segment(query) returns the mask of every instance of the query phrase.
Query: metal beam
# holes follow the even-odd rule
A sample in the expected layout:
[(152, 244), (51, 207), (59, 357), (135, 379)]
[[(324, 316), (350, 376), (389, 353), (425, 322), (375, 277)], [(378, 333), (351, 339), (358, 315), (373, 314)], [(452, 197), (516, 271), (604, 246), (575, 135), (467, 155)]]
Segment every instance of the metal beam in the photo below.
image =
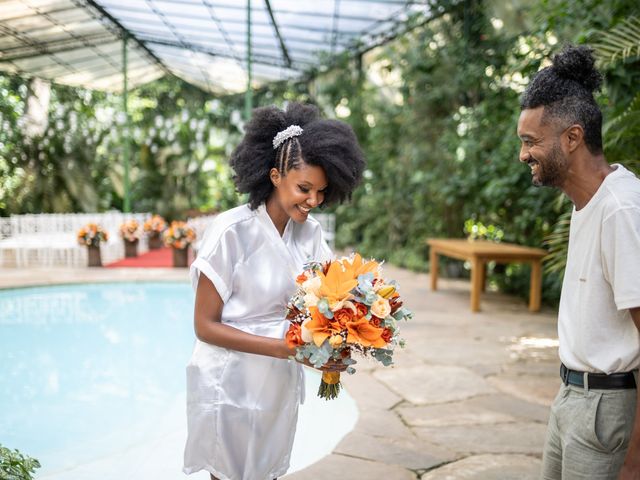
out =
[[(239, 5), (224, 5), (209, 1), (177, 2), (170, 0), (156, 0), (156, 3), (181, 3), (186, 5), (199, 6), (204, 6), (221, 10), (245, 11), (246, 7)], [(332, 18), (334, 13), (330, 13), (307, 11), (298, 11), (283, 9), (272, 9), (274, 14), (289, 14), (315, 18)], [(124, 5), (117, 3), (104, 2), (100, 2), (111, 10), (114, 11), (118, 10), (133, 13), (148, 13), (148, 10), (142, 9), (129, 5)], [(368, 22), (375, 20), (369, 17), (354, 15), (341, 15), (341, 19)], [(190, 15), (186, 15), (179, 12), (172, 12), (171, 16), (175, 18), (194, 19), (201, 18)], [(261, 12), (263, 9), (256, 8), (252, 8), (252, 12)]]
[[(11, 21), (20, 20), (37, 16), (37, 14), (33, 14), (24, 15), (9, 17), (3, 17), (3, 22), (7, 22)], [(76, 7), (68, 6), (69, 7), (55, 8), (47, 11), (47, 13), (53, 14), (60, 13), (76, 9)]]
[[(32, 49), (36, 47), (19, 46), (0, 52), (0, 62), (13, 61), (26, 59), (41, 56), (42, 52)], [(48, 52), (55, 54), (82, 48), (88, 48), (84, 43), (78, 44), (78, 39), (72, 39), (66, 38), (56, 42), (46, 42)], [(109, 32), (103, 33), (84, 37), (84, 40), (103, 43), (114, 42), (118, 40)], [(24, 53), (12, 53), (12, 52), (24, 50)]]
[[(151, 9), (161, 20), (165, 25), (182, 44), (186, 46), (188, 43), (181, 34), (181, 33), (177, 31), (172, 23), (167, 19), (165, 14), (157, 9), (153, 4), (152, 0), (146, 0), (147, 4)], [(201, 72), (207, 83), (207, 88), (211, 90), (210, 80), (207, 70), (201, 69)]]
[(241, 60), (239, 56), (236, 51), (234, 43), (226, 31), (223, 24), (214, 12), (212, 7), (206, 2), (204, 2), (210, 17), (215, 22), (218, 29), (228, 47), (229, 48), (239, 64), (241, 64)]
[(123, 103), (124, 123), (122, 129), (123, 154), (124, 170), (124, 195), (123, 210), (125, 214), (131, 212), (130, 193), (129, 165), (130, 161), (129, 129), (130, 131), (128, 108), (128, 94), (127, 45), (128, 36), (125, 34), (122, 40), (122, 61), (123, 83), (123, 90), (122, 95)]
[(252, 48), (251, 29), (252, 25), (251, 10), (251, 0), (247, 0), (247, 76), (247, 88), (245, 94), (245, 119), (247, 122), (250, 120), (253, 103), (252, 92)]
[[(232, 54), (222, 51), (214, 50), (197, 45), (189, 44), (188, 47), (192, 51), (205, 54), (216, 57), (229, 58), (235, 58)], [(280, 57), (271, 56), (260, 54), (262, 55), (253, 55), (255, 61), (268, 65), (278, 67), (287, 67), (283, 63)], [(162, 39), (157, 39), (142, 37), (140, 38), (145, 40), (143, 41), (150, 45), (156, 44), (162, 46), (170, 47), (180, 49), (186, 48), (180, 43), (169, 41)], [(311, 63), (303, 60), (297, 60), (292, 63), (295, 64), (302, 64), (311, 65)]]
[[(22, 34), (29, 35), (33, 33), (38, 32), (45, 30), (52, 30), (53, 25), (60, 26), (59, 22), (54, 23), (48, 19), (50, 23), (48, 24), (42, 24), (36, 27), (28, 29), (21, 28), (20, 31)], [(92, 22), (92, 23), (96, 23), (98, 21), (93, 17), (88, 15), (85, 20), (79, 21), (73, 21), (74, 25), (80, 25)], [(39, 17), (42, 15), (34, 14), (33, 17)], [(76, 9), (79, 7), (73, 7)]]
[(30, 38), (22, 35), (21, 33), (10, 28), (0, 24), (0, 33), (8, 35), (12, 37), (26, 45), (28, 45), (40, 51), (43, 55), (50, 56), (54, 62), (65, 68), (67, 68), (70, 70), (75, 71), (72, 65), (69, 64), (61, 59), (56, 58), (54, 54), (48, 51), (46, 46), (34, 41)]
[[(354, 3), (364, 4), (369, 3), (374, 3), (390, 5), (405, 6), (416, 4), (421, 5), (425, 3), (424, 1), (414, 0), (344, 0)], [(156, 0), (160, 3), (167, 3), (187, 5), (196, 5), (201, 6), (201, 0)], [(236, 10), (243, 9), (245, 8), (235, 4), (220, 4), (222, 3), (208, 1), (213, 7), (231, 9)], [(280, 11), (276, 11), (277, 14)]]
[(340, 0), (334, 0), (334, 9), (332, 23), (332, 28), (331, 43), (330, 52), (334, 56), (337, 37), (337, 29), (339, 18), (339, 10)]
[[(329, 29), (319, 28), (310, 26), (289, 24), (280, 24), (279, 27), (288, 29), (330, 34), (333, 32)], [(172, 25), (178, 27), (190, 30), (196, 29), (202, 31), (207, 31), (206, 27), (200, 27), (177, 22), (172, 22)], [(148, 25), (148, 23), (141, 19), (127, 17), (125, 14), (118, 17), (129, 23)], [(246, 25), (246, 21), (238, 19), (226, 19), (224, 23), (231, 25)], [(340, 35), (357, 35), (361, 34), (361, 30), (351, 30), (337, 33)], [(267, 22), (259, 22), (253, 21), (251, 26), (266, 27), (271, 27), (271, 23)]]
[(48, 12), (44, 11), (40, 8), (32, 6), (31, 8), (41, 17), (46, 19), (53, 26), (57, 27), (68, 35), (68, 36), (84, 43), (86, 47), (91, 48), (96, 54), (104, 59), (108, 63), (109, 63), (117, 69), (117, 65), (113, 64), (113, 63), (110, 57), (106, 56), (100, 51), (94, 45), (86, 43), (82, 37), (75, 34), (73, 30), (68, 29), (68, 27), (60, 22), (55, 18), (51, 16)]
[[(65, 75), (80, 73), (80, 71), (88, 71), (97, 74), (104, 71), (115, 72), (121, 72), (121, 67), (115, 68), (111, 66), (104, 68), (105, 63), (94, 55), (90, 55), (76, 59), (73, 64), (73, 72), (68, 68), (58, 65), (61, 68), (65, 69), (66, 71)], [(52, 67), (56, 67), (56, 62), (48, 65), (43, 65), (36, 68), (29, 69), (32, 75), (40, 76), (44, 76), (44, 72)], [(141, 59), (145, 67), (153, 67), (153, 64), (149, 64), (147, 60)], [(91, 68), (94, 64), (99, 68)], [(138, 67), (139, 63), (136, 63), (135, 66)]]
[(264, 0), (268, 11), (271, 22), (277, 38), (279, 42), (281, 51), (286, 64), (290, 67), (292, 62), (290, 57), (285, 43), (282, 37), (280, 32), (269, 0)]
[(137, 40), (135, 36), (130, 33), (121, 23), (93, 0), (71, 0), (79, 6), (83, 6), (91, 13), (96, 12), (98, 16), (109, 21), (112, 26), (119, 34), (121, 38), (126, 34), (150, 57), (165, 73), (170, 74), (171, 73), (158, 57), (156, 57), (144, 44)]

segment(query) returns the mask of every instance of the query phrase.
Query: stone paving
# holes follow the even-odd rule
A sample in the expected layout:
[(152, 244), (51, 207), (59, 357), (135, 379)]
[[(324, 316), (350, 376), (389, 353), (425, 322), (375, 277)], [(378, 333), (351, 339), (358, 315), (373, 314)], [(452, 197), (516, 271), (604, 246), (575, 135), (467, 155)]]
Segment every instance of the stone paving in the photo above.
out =
[(428, 275), (405, 271), (386, 265), (384, 274), (399, 281), (406, 306), (414, 311), (414, 320), (401, 326), (408, 346), (396, 354), (396, 365), (388, 369), (369, 362), (360, 361), (357, 375), (344, 376), (343, 383), (357, 402), (360, 414), (356, 428), (342, 440), (330, 456), (304, 470), (285, 476), (286, 480), (348, 479), (494, 480), (538, 479), (549, 408), (559, 386), (557, 347), (556, 312), (548, 308), (538, 313), (530, 313), (524, 300), (492, 292), (483, 295), (481, 313), (469, 312), (469, 282), (442, 279), (437, 292), (430, 292)]
[[(469, 312), (469, 282), (441, 279), (438, 292), (430, 292), (428, 275), (415, 273), (385, 265), (385, 275), (399, 281), (406, 306), (415, 312), (414, 320), (401, 326), (407, 346), (395, 355), (395, 367), (385, 368), (361, 359), (356, 376), (343, 375), (343, 384), (358, 404), (359, 416), (356, 428), (341, 441), (332, 453), (319, 462), (301, 471), (285, 476), (285, 480), (317, 480), (339, 478), (345, 480), (437, 480), (525, 480), (538, 478), (549, 407), (559, 386), (557, 349), (556, 312), (548, 308), (537, 314), (528, 312), (525, 301), (494, 292), (483, 294), (480, 314)], [(117, 280), (186, 280), (186, 271), (179, 269), (135, 269), (23, 270), (4, 269), (0, 274), (0, 289), (15, 286)]]

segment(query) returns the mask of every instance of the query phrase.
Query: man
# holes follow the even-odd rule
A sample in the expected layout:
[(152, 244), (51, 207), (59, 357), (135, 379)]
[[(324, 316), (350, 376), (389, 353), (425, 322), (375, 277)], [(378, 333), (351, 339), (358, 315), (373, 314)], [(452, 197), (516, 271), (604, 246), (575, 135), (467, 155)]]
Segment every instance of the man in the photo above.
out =
[(621, 165), (609, 165), (603, 155), (601, 131), (602, 115), (592, 95), (601, 85), (601, 76), (595, 68), (590, 48), (569, 46), (554, 58), (552, 65), (538, 72), (523, 94), (518, 129), (521, 144), (519, 160), (530, 165), (533, 185), (557, 187), (574, 203), (571, 222), (568, 255), (559, 309), (558, 323), (562, 384), (551, 410), (543, 456), (543, 479), (640, 479), (640, 403), (637, 399), (637, 373), (640, 363), (640, 180)]

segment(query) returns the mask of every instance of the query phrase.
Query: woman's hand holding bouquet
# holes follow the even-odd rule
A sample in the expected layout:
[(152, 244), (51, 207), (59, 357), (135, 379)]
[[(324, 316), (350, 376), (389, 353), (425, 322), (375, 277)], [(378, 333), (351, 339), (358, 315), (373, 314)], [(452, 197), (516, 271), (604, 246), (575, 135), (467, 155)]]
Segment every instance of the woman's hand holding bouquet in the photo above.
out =
[(374, 260), (365, 261), (356, 253), (350, 256), (324, 263), (311, 262), (297, 278), (298, 290), (289, 302), (287, 316), (291, 323), (285, 338), (288, 347), (295, 348), (297, 360), (324, 370), (318, 396), (327, 399), (337, 398), (340, 388), (340, 370), (346, 369), (347, 373), (355, 373), (353, 354), (369, 355), (386, 366), (391, 365), (393, 352), (396, 345), (404, 345), (399, 336), (397, 321), (411, 319), (412, 313), (403, 307), (396, 283), (383, 279), (381, 264)]

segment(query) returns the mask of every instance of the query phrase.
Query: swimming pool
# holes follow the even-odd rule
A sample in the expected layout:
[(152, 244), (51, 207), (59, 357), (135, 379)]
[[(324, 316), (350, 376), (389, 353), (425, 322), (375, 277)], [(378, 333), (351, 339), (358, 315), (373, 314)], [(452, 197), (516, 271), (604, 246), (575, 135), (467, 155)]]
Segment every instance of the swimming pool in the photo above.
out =
[[(141, 478), (172, 479), (181, 478), (182, 451), (185, 437), (185, 369), (193, 344), (192, 312), (194, 295), (188, 284), (173, 282), (69, 285), (5, 290), (0, 291), (0, 443), (39, 459), (43, 466), (38, 471), (38, 479), (72, 480)], [(292, 457), (292, 471), (308, 465), (331, 451), (340, 439), (354, 427), (358, 411), (353, 400), (345, 391), (335, 402), (323, 402), (314, 396), (320, 378), (316, 372), (307, 371), (307, 402), (301, 409), (298, 433)], [(209, 478), (204, 473), (189, 478)], [(304, 448), (307, 441), (312, 441), (313, 448)]]

